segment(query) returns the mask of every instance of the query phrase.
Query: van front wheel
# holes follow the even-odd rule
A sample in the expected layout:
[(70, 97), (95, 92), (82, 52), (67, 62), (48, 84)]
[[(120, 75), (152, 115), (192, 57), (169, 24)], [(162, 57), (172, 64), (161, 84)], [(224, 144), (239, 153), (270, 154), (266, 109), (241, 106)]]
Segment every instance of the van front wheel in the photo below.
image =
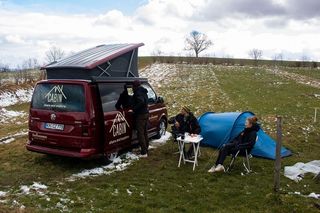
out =
[(167, 127), (167, 123), (165, 119), (161, 118), (163, 119), (160, 119), (159, 123), (158, 132), (156, 136), (155, 137), (156, 139), (160, 139), (163, 135), (165, 135)]

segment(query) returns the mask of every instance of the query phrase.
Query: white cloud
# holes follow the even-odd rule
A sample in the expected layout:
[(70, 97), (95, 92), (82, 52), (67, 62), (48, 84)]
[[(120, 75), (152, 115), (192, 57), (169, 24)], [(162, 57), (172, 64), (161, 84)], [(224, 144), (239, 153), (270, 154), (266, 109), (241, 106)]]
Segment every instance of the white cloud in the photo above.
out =
[[(146, 3), (138, 7), (136, 11), (130, 16), (124, 14), (118, 10), (112, 10), (96, 15), (74, 15), (70, 14), (56, 15), (23, 11), (17, 11), (0, 9), (0, 57), (2, 61), (14, 65), (20, 63), (28, 57), (36, 57), (41, 61), (46, 50), (53, 45), (57, 46), (68, 52), (74, 52), (103, 43), (145, 42), (146, 46), (140, 49), (140, 55), (149, 55), (155, 50), (160, 50), (166, 54), (187, 55), (183, 50), (185, 36), (192, 30), (197, 30), (206, 34), (213, 40), (214, 46), (204, 53), (223, 57), (227, 55), (237, 57), (248, 57), (248, 51), (253, 48), (263, 49), (265, 58), (271, 58), (275, 52), (282, 52), (291, 59), (300, 58), (302, 54), (307, 54), (312, 60), (320, 60), (320, 45), (316, 39), (320, 32), (319, 26), (320, 19), (315, 16), (308, 18), (304, 17), (300, 19), (296, 17), (292, 18), (292, 14), (286, 18), (282, 15), (277, 15), (279, 8), (286, 7), (288, 0), (273, 0), (270, 4), (264, 0), (264, 8), (247, 6), (236, 7), (230, 4), (230, 0), (223, 1), (201, 0), (178, 0), (174, 1), (168, 0), (150, 0)], [(224, 9), (230, 7), (235, 11), (234, 16)], [(248, 15), (252, 8), (257, 9), (253, 14)], [(240, 0), (244, 3), (252, 2), (252, 0)]]
[(6, 42), (16, 44), (22, 44), (27, 43), (18, 35), (6, 35), (8, 36), (4, 36), (6, 37), (4, 38)]

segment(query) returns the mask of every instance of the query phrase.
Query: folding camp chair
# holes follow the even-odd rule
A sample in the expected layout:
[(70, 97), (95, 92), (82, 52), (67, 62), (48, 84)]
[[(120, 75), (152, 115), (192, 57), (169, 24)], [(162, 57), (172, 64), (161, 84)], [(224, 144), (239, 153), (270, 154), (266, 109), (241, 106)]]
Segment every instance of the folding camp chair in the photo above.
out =
[[(241, 149), (239, 149), (236, 153), (232, 154), (231, 161), (229, 165), (226, 170), (226, 172), (230, 172), (234, 165), (234, 163), (235, 161), (238, 156), (242, 156), (243, 158), (243, 165), (247, 173), (248, 173), (252, 172), (250, 164), (250, 158), (252, 158), (251, 151), (251, 149), (245, 148)], [(258, 137), (257, 136), (256, 141), (258, 141)]]

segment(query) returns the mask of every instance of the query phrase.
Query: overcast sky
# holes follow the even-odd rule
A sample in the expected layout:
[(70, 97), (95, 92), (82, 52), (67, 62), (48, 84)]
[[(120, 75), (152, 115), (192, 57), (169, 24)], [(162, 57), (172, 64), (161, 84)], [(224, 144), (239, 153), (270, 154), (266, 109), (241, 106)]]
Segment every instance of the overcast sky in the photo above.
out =
[(43, 61), (46, 50), (53, 46), (57, 46), (68, 53), (77, 51), (101, 44), (142, 42), (146, 45), (140, 49), (140, 55), (150, 55), (158, 49), (166, 55), (189, 55), (189, 52), (184, 51), (184, 40), (190, 31), (195, 30), (207, 34), (214, 44), (210, 49), (200, 55), (223, 57), (248, 58), (248, 51), (253, 48), (263, 49), (263, 58), (272, 59), (275, 54), (283, 53), (284, 59), (299, 60), (304, 56), (311, 60), (320, 61), (320, 0), (165, 0), (36, 0), (0, 0), (0, 63), (5, 63), (14, 66), (31, 57)]

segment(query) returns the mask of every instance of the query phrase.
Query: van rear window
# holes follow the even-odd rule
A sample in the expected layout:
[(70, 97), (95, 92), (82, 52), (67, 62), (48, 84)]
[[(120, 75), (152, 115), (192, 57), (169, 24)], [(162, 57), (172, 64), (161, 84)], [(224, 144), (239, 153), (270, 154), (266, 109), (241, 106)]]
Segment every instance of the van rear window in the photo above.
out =
[(58, 111), (67, 112), (85, 112), (85, 98), (84, 89), (82, 85), (65, 84), (38, 84), (35, 89), (33, 95), (31, 107), (35, 109), (41, 109)]

